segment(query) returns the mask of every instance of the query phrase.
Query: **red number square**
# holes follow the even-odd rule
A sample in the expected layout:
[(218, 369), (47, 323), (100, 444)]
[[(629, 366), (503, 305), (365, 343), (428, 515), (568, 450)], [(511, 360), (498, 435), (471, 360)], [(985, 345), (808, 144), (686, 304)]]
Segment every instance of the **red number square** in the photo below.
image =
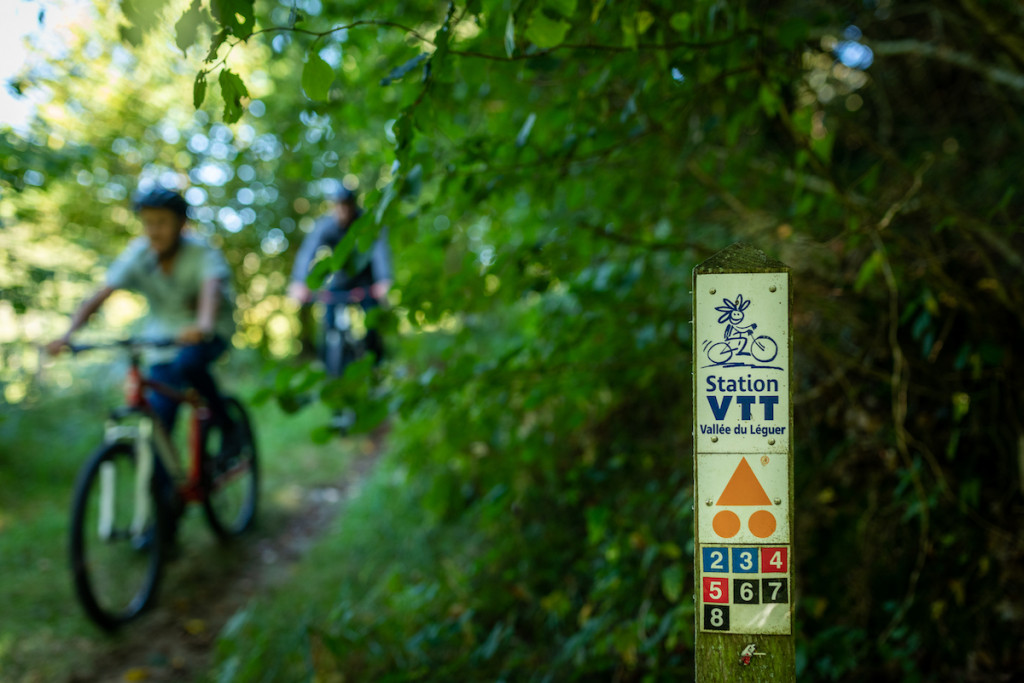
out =
[(761, 550), (761, 573), (788, 573), (788, 547), (763, 547)]
[(703, 577), (703, 601), (706, 603), (718, 603), (729, 604), (729, 578), (723, 578)]

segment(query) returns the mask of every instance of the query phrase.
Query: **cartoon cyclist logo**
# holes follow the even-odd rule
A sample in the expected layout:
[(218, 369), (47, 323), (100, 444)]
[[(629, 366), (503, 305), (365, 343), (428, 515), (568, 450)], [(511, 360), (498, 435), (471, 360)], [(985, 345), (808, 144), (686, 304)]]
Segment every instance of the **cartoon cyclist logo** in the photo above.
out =
[[(714, 308), (721, 314), (716, 322), (725, 324), (723, 341), (706, 340), (703, 344), (708, 358), (713, 365), (739, 366), (744, 365), (760, 367), (774, 360), (778, 353), (778, 343), (767, 335), (754, 336), (757, 325), (753, 323), (744, 324), (745, 313), (753, 302), (739, 294), (734, 301), (723, 299), (723, 305)], [(748, 362), (751, 358), (759, 363)]]

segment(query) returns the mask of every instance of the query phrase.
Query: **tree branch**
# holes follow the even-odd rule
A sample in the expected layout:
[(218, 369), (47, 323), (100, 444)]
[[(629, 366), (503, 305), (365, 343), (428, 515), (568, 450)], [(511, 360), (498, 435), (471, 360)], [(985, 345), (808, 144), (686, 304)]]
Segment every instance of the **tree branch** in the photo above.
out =
[(1024, 74), (981, 62), (970, 54), (958, 51), (948, 46), (908, 39), (891, 41), (863, 41), (878, 56), (891, 56), (908, 55), (926, 57), (958, 66), (984, 76), (993, 82), (1011, 87), (1016, 90), (1024, 90)]

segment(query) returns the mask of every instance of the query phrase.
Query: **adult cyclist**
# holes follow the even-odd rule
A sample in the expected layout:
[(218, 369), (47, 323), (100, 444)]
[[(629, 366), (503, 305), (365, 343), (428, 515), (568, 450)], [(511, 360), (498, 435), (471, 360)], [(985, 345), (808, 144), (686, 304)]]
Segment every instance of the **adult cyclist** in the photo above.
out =
[[(387, 240), (386, 228), (382, 230), (367, 253), (354, 248), (343, 266), (326, 280), (325, 287), (332, 295), (328, 301), (325, 319), (329, 323), (335, 319), (335, 308), (351, 301), (358, 302), (366, 312), (379, 305), (385, 298), (393, 280), (392, 256)], [(310, 269), (320, 250), (333, 250), (344, 237), (351, 226), (362, 214), (353, 192), (343, 187), (331, 196), (332, 210), (318, 219), (310, 233), (304, 239), (294, 260), (288, 292), (292, 297), (305, 304), (313, 301), (313, 294), (306, 283)], [(366, 346), (378, 362), (384, 357), (383, 340), (378, 330), (370, 328), (367, 332)], [(326, 366), (336, 372), (343, 371), (336, 359), (324, 358)]]
[[(143, 333), (146, 338), (175, 339), (181, 346), (152, 350), (148, 357), (151, 379), (181, 389), (192, 387), (205, 399), (213, 420), (226, 436), (224, 450), (229, 454), (236, 445), (230, 437), (234, 432), (233, 424), (209, 367), (227, 348), (234, 329), (234, 297), (230, 283), (231, 272), (221, 252), (187, 231), (188, 203), (179, 193), (160, 187), (136, 197), (135, 208), (141, 220), (144, 234), (129, 243), (108, 269), (104, 285), (82, 302), (72, 316), (67, 332), (47, 345), (47, 350), (55, 356), (68, 347), (73, 336), (117, 289), (141, 292), (150, 306)], [(169, 434), (173, 429), (179, 403), (151, 391), (148, 400)], [(169, 490), (170, 478), (158, 458), (158, 477)]]

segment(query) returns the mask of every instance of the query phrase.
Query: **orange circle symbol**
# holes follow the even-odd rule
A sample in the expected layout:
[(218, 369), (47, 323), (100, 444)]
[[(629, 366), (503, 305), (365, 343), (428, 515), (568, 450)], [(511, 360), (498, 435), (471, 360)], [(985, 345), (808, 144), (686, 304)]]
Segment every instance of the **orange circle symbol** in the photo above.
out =
[[(739, 532), (741, 524), (738, 515), (734, 512), (725, 510), (717, 513), (714, 517), (712, 523), (713, 529), (716, 534), (723, 538), (731, 538)], [(774, 519), (773, 521), (773, 529), (774, 527)]]
[(777, 523), (775, 517), (771, 512), (764, 510), (759, 510), (752, 514), (749, 521), (749, 528), (752, 534), (759, 538), (766, 538), (772, 535), (776, 529)]

